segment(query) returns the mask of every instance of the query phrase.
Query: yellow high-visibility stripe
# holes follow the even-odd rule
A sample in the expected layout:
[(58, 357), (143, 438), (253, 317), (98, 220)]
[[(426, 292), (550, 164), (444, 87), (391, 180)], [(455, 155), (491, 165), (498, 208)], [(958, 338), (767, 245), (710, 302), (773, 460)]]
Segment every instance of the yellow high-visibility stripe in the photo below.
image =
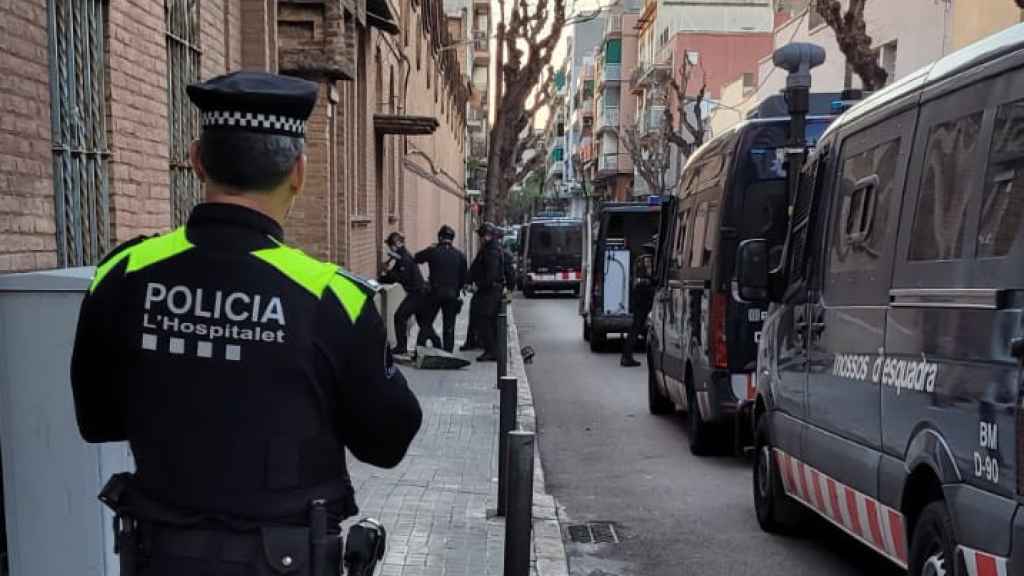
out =
[(354, 324), (360, 316), (367, 299), (366, 294), (360, 289), (356, 283), (341, 275), (335, 274), (330, 281), (329, 285), (332, 291), (339, 300)]
[(127, 257), (128, 261), (126, 273), (137, 271), (180, 254), (194, 247), (187, 239), (184, 226), (179, 228), (167, 234), (148, 239), (140, 243), (125, 249), (98, 267), (88, 292), (93, 293), (113, 268)]

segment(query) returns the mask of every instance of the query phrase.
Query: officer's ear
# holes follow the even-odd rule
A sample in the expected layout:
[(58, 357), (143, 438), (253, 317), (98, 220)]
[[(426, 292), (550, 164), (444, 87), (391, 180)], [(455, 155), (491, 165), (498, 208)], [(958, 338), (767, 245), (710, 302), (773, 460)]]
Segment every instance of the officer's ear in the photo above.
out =
[(303, 191), (305, 182), (305, 170), (307, 158), (306, 154), (302, 153), (298, 158), (293, 167), (289, 177), (291, 190), (294, 195), (298, 195)]
[(197, 139), (191, 143), (189, 153), (191, 165), (200, 182), (205, 183), (207, 179), (207, 175), (201, 161), (201, 156), (200, 141)]

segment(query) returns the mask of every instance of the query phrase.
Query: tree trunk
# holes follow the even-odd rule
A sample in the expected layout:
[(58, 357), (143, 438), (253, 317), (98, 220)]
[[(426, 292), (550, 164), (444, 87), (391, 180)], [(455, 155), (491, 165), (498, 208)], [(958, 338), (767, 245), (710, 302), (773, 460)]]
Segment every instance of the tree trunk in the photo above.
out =
[(865, 0), (850, 0), (846, 13), (842, 15), (842, 6), (839, 0), (815, 0), (812, 9), (816, 10), (835, 33), (838, 46), (855, 74), (861, 79), (864, 89), (868, 91), (878, 90), (886, 84), (888, 73), (880, 66), (878, 53), (872, 48), (873, 40), (867, 32), (864, 17)]

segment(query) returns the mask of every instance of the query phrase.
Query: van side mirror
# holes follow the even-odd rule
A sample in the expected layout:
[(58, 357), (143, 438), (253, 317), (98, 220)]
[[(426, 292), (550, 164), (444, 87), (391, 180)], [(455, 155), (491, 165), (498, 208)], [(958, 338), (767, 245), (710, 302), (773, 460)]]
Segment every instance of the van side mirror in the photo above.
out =
[(752, 239), (741, 242), (737, 251), (736, 266), (736, 276), (737, 280), (736, 295), (739, 300), (747, 303), (766, 302), (769, 298), (769, 247), (767, 239)]

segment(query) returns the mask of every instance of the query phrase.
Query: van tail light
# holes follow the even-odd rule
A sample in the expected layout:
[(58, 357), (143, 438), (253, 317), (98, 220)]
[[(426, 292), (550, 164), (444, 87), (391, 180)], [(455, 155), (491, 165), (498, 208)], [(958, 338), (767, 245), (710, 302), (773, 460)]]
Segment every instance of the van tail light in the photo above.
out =
[(726, 337), (726, 319), (727, 295), (723, 293), (714, 293), (712, 297), (709, 324), (710, 322), (710, 338), (712, 362), (714, 368), (728, 368), (728, 355)]

